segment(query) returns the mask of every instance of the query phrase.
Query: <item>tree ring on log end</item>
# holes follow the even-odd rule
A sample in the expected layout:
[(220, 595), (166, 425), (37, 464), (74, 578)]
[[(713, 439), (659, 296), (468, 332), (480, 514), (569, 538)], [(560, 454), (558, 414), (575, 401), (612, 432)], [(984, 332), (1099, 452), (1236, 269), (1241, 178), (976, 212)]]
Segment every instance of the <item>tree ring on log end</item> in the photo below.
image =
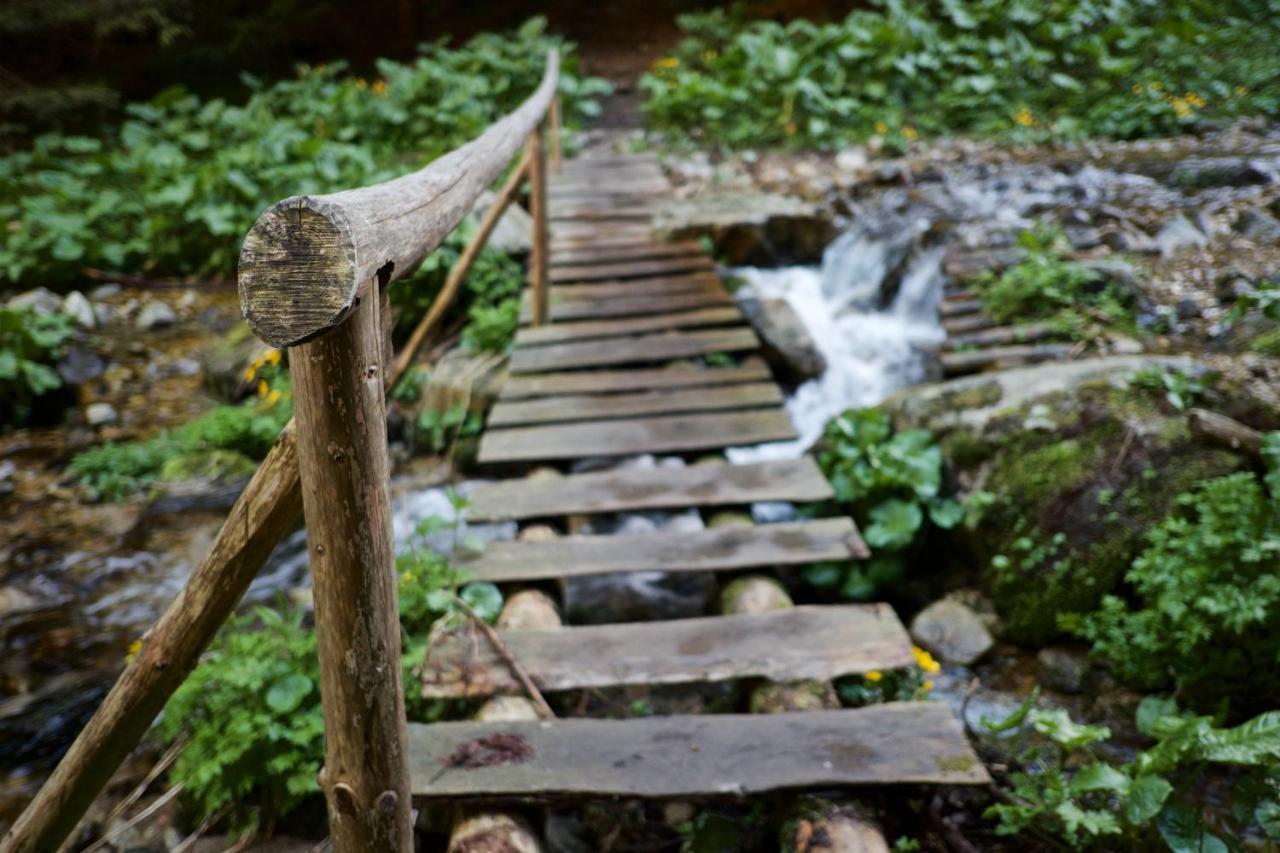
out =
[(265, 210), (246, 236), (240, 255), (238, 285), (242, 311), (252, 330), (265, 342), (279, 348), (303, 343), (338, 325), (355, 305), (359, 283), (355, 246), (351, 227), (341, 208), (318, 197), (291, 197)]

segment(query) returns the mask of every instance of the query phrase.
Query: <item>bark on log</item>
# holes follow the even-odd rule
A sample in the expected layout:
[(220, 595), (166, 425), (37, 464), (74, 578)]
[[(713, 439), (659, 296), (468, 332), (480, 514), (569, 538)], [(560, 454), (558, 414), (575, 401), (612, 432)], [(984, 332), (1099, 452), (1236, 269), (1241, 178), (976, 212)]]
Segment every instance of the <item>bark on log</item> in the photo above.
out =
[(290, 358), (298, 431), (298, 455), (313, 582), (325, 736), (325, 762), (319, 782), (328, 802), (330, 829), (336, 852), (413, 849), (410, 788), (389, 488), (390, 466), (386, 442), (382, 313), (374, 291), (344, 324), (318, 339), (296, 348)]
[(454, 299), (460, 287), (506, 209), (514, 199), (528, 173), (529, 160), (526, 153), (500, 189), (496, 198), (485, 213), (457, 261), (450, 270), (440, 291), (416, 327), (394, 362), (393, 371), (399, 375), (406, 372), (429, 335), (437, 328)]
[(1193, 408), (1187, 412), (1188, 427), (1193, 436), (1203, 441), (1245, 454), (1260, 460), (1264, 434), (1226, 416), (1200, 408)]
[(435, 160), (420, 171), (381, 184), (327, 195), (291, 197), (266, 209), (245, 238), (240, 258), (239, 289), (247, 320), (260, 338), (280, 348), (304, 342), (339, 324), (358, 302), (363, 291), (376, 276), (384, 284), (412, 273), (473, 207), (479, 194), (494, 182), (524, 141), (542, 122), (558, 85), (559, 54), (553, 49), (548, 55), (545, 74), (538, 89), (519, 108), (490, 127), (477, 139)]
[(528, 138), (528, 155), (530, 167), (530, 204), (532, 219), (532, 235), (529, 268), (530, 295), (532, 307), (532, 325), (541, 327), (548, 319), (548, 260), (549, 232), (546, 190), (547, 180), (547, 169), (546, 154), (543, 140), (544, 124), (539, 124)]

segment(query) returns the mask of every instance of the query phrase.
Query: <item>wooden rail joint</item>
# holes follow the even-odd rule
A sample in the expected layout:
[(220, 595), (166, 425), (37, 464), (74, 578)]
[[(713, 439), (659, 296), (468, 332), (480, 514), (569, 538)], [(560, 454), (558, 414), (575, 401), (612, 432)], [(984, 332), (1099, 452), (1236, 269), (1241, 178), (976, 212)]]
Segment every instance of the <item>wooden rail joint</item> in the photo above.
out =
[(553, 49), (548, 54), (545, 73), (537, 90), (516, 109), (469, 143), (441, 157), (417, 172), (380, 184), (327, 195), (290, 197), (265, 210), (246, 236), (240, 256), (238, 283), (244, 315), (256, 334), (272, 346), (287, 347), (306, 342), (342, 323), (377, 278), (383, 285), (412, 273), (471, 210), (480, 193), (496, 180), (531, 133), (537, 132), (553, 102), (559, 79), (559, 53)]

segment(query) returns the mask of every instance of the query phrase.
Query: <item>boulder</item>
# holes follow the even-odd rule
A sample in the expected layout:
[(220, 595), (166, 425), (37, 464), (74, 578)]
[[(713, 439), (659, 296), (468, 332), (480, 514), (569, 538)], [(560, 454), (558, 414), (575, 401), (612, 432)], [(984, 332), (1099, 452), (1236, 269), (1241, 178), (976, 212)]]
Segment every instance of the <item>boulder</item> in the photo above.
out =
[(667, 202), (655, 212), (654, 229), (661, 239), (678, 240), (710, 238), (716, 253), (731, 264), (764, 266), (817, 261), (837, 231), (830, 217), (816, 204), (789, 196), (760, 193), (723, 193)]
[(70, 385), (81, 385), (98, 378), (103, 375), (106, 370), (106, 360), (96, 352), (78, 347), (70, 347), (56, 368), (63, 381)]
[(1207, 236), (1183, 214), (1179, 213), (1163, 225), (1154, 238), (1156, 246), (1161, 255), (1167, 257), (1181, 250), (1192, 247), (1204, 247), (1208, 241)]
[[(1117, 591), (1133, 559), (1145, 548), (1145, 533), (1168, 514), (1178, 495), (1203, 479), (1227, 474), (1248, 463), (1241, 456), (1200, 443), (1190, 434), (1184, 415), (1165, 402), (1164, 394), (1129, 382), (1134, 373), (1153, 367), (1195, 373), (1199, 367), (1191, 359), (1150, 356), (1113, 356), (1033, 366), (906, 389), (882, 403), (899, 428), (928, 428), (940, 439), (950, 478), (963, 490), (988, 493), (989, 503), (973, 517), (973, 525), (955, 529), (959, 547), (979, 569), (982, 585), (1002, 618), (1003, 638), (1037, 648), (1065, 634), (1061, 618), (1095, 609), (1103, 595)], [(1248, 393), (1225, 392), (1207, 404), (1231, 412), (1252, 405)]]
[(61, 310), (73, 318), (77, 325), (86, 330), (92, 330), (97, 324), (94, 309), (88, 298), (78, 291), (72, 291), (62, 301)]
[(1262, 242), (1273, 243), (1280, 242), (1280, 220), (1266, 212), (1262, 210), (1253, 209), (1244, 211), (1239, 215), (1233, 225), (1234, 230), (1253, 242)]
[(38, 314), (49, 315), (57, 313), (62, 309), (63, 299), (47, 288), (38, 287), (13, 297), (6, 302), (6, 307), (15, 310), (31, 310)]
[(766, 358), (784, 374), (799, 380), (817, 378), (825, 372), (827, 363), (800, 317), (785, 299), (748, 297), (739, 300), (738, 305), (760, 337)]
[(134, 322), (137, 329), (147, 331), (170, 327), (177, 322), (177, 316), (174, 309), (165, 303), (157, 301), (151, 301), (144, 304)]
[(916, 643), (946, 662), (968, 666), (976, 662), (992, 648), (994, 641), (981, 617), (963, 603), (950, 599), (943, 599), (933, 603), (920, 612), (911, 623), (910, 632)]
[(116, 410), (110, 403), (102, 402), (95, 402), (85, 407), (85, 420), (91, 427), (103, 426), (115, 423), (118, 418)]

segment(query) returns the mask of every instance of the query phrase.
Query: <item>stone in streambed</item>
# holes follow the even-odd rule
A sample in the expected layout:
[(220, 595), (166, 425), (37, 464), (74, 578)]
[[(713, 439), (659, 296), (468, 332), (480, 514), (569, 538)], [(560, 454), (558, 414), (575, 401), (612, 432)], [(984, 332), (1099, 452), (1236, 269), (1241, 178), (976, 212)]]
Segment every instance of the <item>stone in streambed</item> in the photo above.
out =
[(1082, 648), (1069, 646), (1049, 646), (1040, 650), (1037, 655), (1038, 681), (1049, 688), (1063, 693), (1076, 694), (1082, 692), (1090, 669), (1090, 665), (1086, 650)]
[(739, 307), (760, 337), (766, 358), (783, 373), (800, 380), (817, 378), (825, 372), (827, 365), (825, 359), (802, 321), (788, 302), (780, 298), (744, 298), (739, 300)]
[(912, 638), (921, 646), (948, 663), (970, 665), (976, 662), (992, 648), (994, 641), (982, 619), (971, 609), (958, 601), (943, 599), (928, 606), (916, 616), (912, 623), (910, 631)]

